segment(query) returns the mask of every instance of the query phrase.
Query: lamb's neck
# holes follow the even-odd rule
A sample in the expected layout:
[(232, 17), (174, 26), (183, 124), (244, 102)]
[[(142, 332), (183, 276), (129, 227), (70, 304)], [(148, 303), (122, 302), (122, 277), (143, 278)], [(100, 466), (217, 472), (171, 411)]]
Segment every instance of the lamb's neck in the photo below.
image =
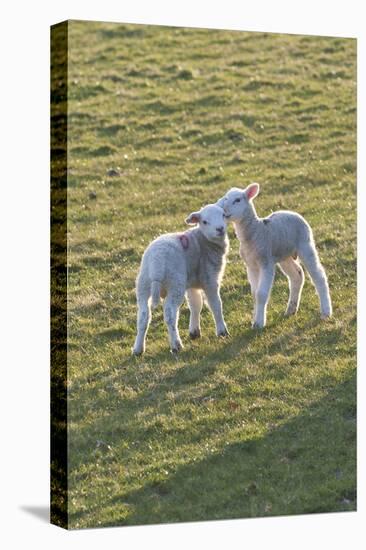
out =
[(201, 229), (197, 228), (197, 236), (198, 240), (205, 248), (210, 250), (221, 255), (226, 253), (228, 251), (228, 247), (229, 243), (228, 238), (226, 235), (224, 237), (213, 240), (215, 241), (208, 240), (200, 230)]
[(237, 235), (242, 237), (247, 240), (251, 238), (251, 236), (255, 233), (257, 229), (260, 224), (260, 220), (256, 212), (255, 208), (253, 204), (251, 204), (244, 216), (238, 221), (234, 223), (235, 229)]

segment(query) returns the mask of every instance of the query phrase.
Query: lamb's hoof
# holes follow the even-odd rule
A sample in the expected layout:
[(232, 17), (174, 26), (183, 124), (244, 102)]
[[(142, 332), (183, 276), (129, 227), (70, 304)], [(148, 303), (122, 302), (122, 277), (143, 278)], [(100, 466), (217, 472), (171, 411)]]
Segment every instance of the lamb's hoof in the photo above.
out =
[(323, 321), (330, 319), (332, 315), (332, 313), (330, 312), (328, 313), (322, 313), (321, 316), (321, 320), (325, 320)]
[(230, 335), (227, 329), (225, 329), (217, 333), (217, 336), (220, 337), (226, 337), (230, 336)]
[(171, 352), (172, 354), (176, 354), (183, 349), (183, 347), (182, 343), (178, 342), (176, 342), (174, 346), (173, 348), (172, 346)]
[(252, 325), (252, 329), (257, 330), (262, 330), (264, 327), (264, 325), (262, 325), (256, 322), (253, 322)]
[(199, 328), (198, 328), (189, 333), (189, 335), (192, 340), (197, 339), (201, 337), (201, 332)]
[(284, 315), (285, 317), (289, 317), (295, 315), (297, 312), (296, 308), (295, 310), (286, 310), (285, 314)]
[(139, 350), (141, 349), (133, 349), (132, 351), (132, 355), (137, 356), (135, 357), (141, 356), (144, 352), (144, 350), (143, 349)]
[(298, 308), (298, 304), (295, 300), (291, 300), (288, 305), (286, 310), (285, 315), (286, 317), (291, 316), (297, 313)]

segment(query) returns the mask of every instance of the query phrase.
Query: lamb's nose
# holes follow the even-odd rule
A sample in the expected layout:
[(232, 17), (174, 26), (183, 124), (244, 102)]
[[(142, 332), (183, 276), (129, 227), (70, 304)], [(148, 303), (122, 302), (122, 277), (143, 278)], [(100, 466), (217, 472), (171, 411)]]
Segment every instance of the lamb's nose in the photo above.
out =
[(220, 227), (218, 227), (216, 228), (217, 232), (223, 234), (224, 230), (224, 227), (222, 226)]

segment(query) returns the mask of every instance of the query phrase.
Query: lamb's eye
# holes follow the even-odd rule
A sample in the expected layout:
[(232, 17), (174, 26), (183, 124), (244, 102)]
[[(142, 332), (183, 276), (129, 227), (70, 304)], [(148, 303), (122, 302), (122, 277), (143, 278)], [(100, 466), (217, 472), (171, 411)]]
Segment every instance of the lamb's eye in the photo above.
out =
[(234, 200), (233, 203), (234, 204), (240, 202), (240, 200), (242, 199), (238, 198)]
[(208, 222), (205, 220), (203, 220), (203, 224), (206, 225), (207, 225)]

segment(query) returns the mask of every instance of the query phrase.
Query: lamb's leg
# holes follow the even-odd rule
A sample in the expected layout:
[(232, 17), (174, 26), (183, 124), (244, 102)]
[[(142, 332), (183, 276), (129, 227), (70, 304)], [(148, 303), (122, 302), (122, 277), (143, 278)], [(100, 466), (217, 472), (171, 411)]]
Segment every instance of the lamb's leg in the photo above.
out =
[(201, 337), (200, 326), (200, 315), (202, 307), (203, 300), (202, 299), (202, 294), (200, 290), (191, 288), (187, 290), (187, 298), (190, 311), (189, 334), (191, 339), (195, 339)]
[(268, 264), (268, 265), (260, 267), (260, 270), (258, 286), (256, 292), (256, 301), (255, 314), (253, 324), (253, 328), (263, 328), (266, 323), (266, 310), (274, 277), (275, 270), (275, 266), (272, 264)]
[(308, 271), (319, 297), (320, 304), (321, 316), (323, 319), (332, 316), (332, 307), (328, 284), (327, 277), (323, 267), (320, 262), (314, 243), (312, 240), (305, 242), (299, 247), (298, 253), (301, 260)]
[(150, 289), (148, 288), (138, 288), (137, 293), (137, 303), (138, 307), (137, 324), (137, 334), (135, 342), (133, 349), (133, 354), (138, 355), (142, 354), (145, 350), (145, 340), (148, 327), (150, 322), (151, 316), (150, 303), (149, 305)]
[(184, 347), (179, 336), (178, 323), (179, 313), (179, 309), (184, 299), (184, 289), (176, 289), (172, 290), (169, 290), (166, 299), (164, 303), (164, 319), (167, 325), (171, 350), (174, 354)]
[(259, 268), (255, 265), (251, 265), (247, 264), (246, 266), (247, 270), (247, 274), (251, 289), (251, 292), (253, 300), (253, 318), (255, 317), (256, 305), (256, 293), (258, 285), (259, 279)]
[(217, 284), (213, 285), (205, 286), (204, 290), (207, 300), (209, 306), (212, 312), (215, 322), (216, 328), (216, 332), (217, 336), (225, 336), (229, 335), (223, 316), (222, 309), (222, 304), (219, 292), (219, 288)]
[(298, 262), (291, 257), (290, 257), (280, 262), (280, 267), (283, 272), (287, 277), (289, 282), (289, 298), (285, 315), (287, 316), (292, 315), (296, 313), (298, 309), (305, 277), (302, 269)]

